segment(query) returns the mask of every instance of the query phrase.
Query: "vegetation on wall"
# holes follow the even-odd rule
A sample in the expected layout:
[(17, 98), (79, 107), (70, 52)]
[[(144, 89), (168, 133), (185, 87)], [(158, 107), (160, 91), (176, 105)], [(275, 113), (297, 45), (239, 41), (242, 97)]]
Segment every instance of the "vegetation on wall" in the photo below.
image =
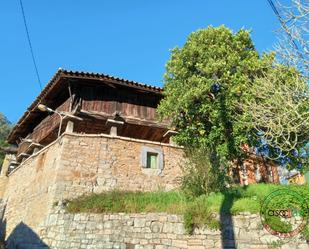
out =
[[(218, 213), (235, 215), (241, 212), (259, 213), (263, 201), (267, 195), (274, 191), (281, 189), (289, 189), (297, 192), (305, 198), (309, 198), (309, 185), (297, 186), (285, 186), (270, 184), (251, 184), (247, 188), (237, 187), (224, 191), (190, 198), (182, 192), (137, 192), (115, 191), (80, 197), (76, 199), (68, 201), (67, 206), (67, 211), (73, 213), (85, 212), (94, 213), (117, 213), (121, 212), (128, 213), (155, 212), (164, 212), (174, 214), (184, 215), (184, 219), (185, 227), (189, 233), (195, 227), (201, 227), (205, 225), (217, 230), (220, 226), (217, 216)], [(227, 199), (233, 200), (231, 208), (225, 200)], [(281, 225), (275, 220), (274, 222), (277, 227)]]
[(4, 158), (4, 154), (1, 150), (1, 148), (5, 147), (7, 146), (6, 139), (11, 129), (11, 124), (4, 115), (0, 113), (0, 167), (2, 166), (3, 158)]

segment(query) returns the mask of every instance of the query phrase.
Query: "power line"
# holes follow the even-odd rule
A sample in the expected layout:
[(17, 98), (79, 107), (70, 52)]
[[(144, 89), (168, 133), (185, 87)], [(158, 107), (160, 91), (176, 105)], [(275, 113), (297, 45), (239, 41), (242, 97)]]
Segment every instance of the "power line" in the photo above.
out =
[(39, 74), (37, 65), (35, 59), (33, 50), (32, 45), (30, 38), (30, 36), (27, 25), (25, 14), (23, 6), (22, 0), (19, 0), (22, 12), (23, 19), (26, 32), (27, 36), (28, 42), (30, 49), (31, 54), (33, 63), (34, 64), (35, 72), (36, 73), (40, 88), (40, 90), (42, 90), (42, 86)]

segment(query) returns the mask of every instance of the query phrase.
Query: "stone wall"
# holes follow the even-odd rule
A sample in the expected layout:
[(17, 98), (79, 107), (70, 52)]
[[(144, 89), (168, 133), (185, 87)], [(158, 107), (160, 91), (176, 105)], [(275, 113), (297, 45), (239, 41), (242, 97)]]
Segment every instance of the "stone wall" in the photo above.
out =
[[(180, 248), (197, 249), (235, 248), (242, 249), (266, 249), (270, 248), (293, 249), (303, 249), (308, 248), (308, 244), (300, 238), (294, 238), (289, 242), (284, 244), (276, 242), (278, 238), (270, 234), (262, 228), (259, 216), (246, 214), (239, 215), (232, 218), (232, 223), (228, 223), (224, 224), (222, 233), (218, 230), (200, 229), (196, 229), (192, 235), (187, 234), (184, 228), (182, 217), (163, 213), (133, 214), (70, 214), (59, 211), (49, 215), (42, 227), (40, 231), (41, 237), (47, 245), (54, 249), (72, 248), (91, 249), (107, 248), (114, 249), (176, 249)], [(276, 243), (278, 247), (270, 247), (275, 245)]]
[(2, 221), (5, 225), (6, 235), (9, 236), (18, 225), (22, 222), (35, 229), (37, 226), (43, 222), (53, 206), (56, 175), (55, 167), (56, 168), (60, 158), (59, 155), (61, 151), (61, 145), (58, 141), (43, 150), (38, 154), (24, 161), (21, 166), (13, 171), (8, 178), (6, 189), (3, 196), (3, 201), (5, 204), (4, 216)]
[[(8, 176), (6, 189), (3, 195), (4, 216), (1, 222), (1, 231), (5, 232), (9, 249), (40, 248), (53, 248), (57, 249), (68, 248), (94, 249), (98, 248), (153, 249), (165, 249), (188, 248), (192, 249), (213, 248), (222, 248), (222, 243), (229, 246), (235, 244), (240, 249), (244, 248), (259, 249), (266, 248), (277, 239), (263, 230), (256, 215), (244, 215), (233, 218), (233, 223), (222, 224), (224, 228), (223, 232), (196, 228), (193, 235), (185, 234), (182, 218), (174, 215), (160, 214), (115, 214), (111, 215), (93, 214), (68, 214), (53, 206), (57, 202), (92, 193), (115, 189), (148, 191), (159, 190), (169, 190), (177, 187), (179, 183), (178, 179), (181, 175), (181, 166), (183, 159), (183, 152), (181, 148), (170, 145), (105, 135), (89, 135), (66, 133), (51, 144), (27, 159)], [(163, 169), (150, 169), (141, 167), (141, 151), (146, 147), (163, 152)], [(281, 248), (303, 249), (309, 247), (303, 240), (299, 239), (297, 241), (283, 246)]]
[[(180, 166), (183, 159), (183, 152), (181, 148), (164, 144), (132, 139), (115, 137), (105, 135), (101, 137), (96, 135), (83, 135), (67, 134), (63, 139), (63, 147), (60, 163), (57, 170), (57, 183), (56, 198), (59, 200), (64, 199), (68, 199), (93, 192), (97, 193), (109, 190), (116, 189), (136, 191), (170, 190), (178, 186), (180, 177), (182, 172)], [(162, 150), (164, 163), (163, 170), (144, 168), (141, 165), (141, 157), (142, 147), (146, 147)]]
[[(163, 144), (105, 135), (87, 135), (66, 133), (51, 144), (22, 162), (19, 167), (12, 171), (9, 176), (5, 178), (5, 190), (2, 197), (6, 207), (1, 226), (5, 231), (5, 237), (11, 240), (31, 240), (38, 231), (38, 227), (50, 213), (54, 203), (60, 200), (69, 199), (83, 195), (115, 189), (148, 191), (155, 190), (169, 190), (178, 186), (177, 178), (181, 175), (180, 163), (182, 159), (182, 151), (179, 147)], [(141, 149), (143, 145), (152, 148), (159, 148), (163, 152), (164, 162), (164, 170), (142, 168), (140, 164)]]

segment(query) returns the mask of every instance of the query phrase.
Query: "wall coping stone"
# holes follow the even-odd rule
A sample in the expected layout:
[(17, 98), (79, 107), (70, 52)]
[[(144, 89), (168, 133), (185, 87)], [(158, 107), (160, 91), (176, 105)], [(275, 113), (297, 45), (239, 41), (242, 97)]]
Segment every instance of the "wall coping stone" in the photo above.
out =
[(22, 162), (21, 162), (19, 166), (12, 170), (8, 176), (9, 177), (15, 172), (29, 161), (29, 160), (38, 156), (51, 147), (55, 144), (59, 142), (60, 145), (62, 141), (62, 138), (69, 136), (78, 137), (86, 137), (101, 138), (118, 139), (120, 140), (134, 142), (146, 144), (151, 144), (163, 146), (167, 147), (183, 149), (183, 146), (180, 146), (172, 144), (158, 142), (139, 139), (129, 138), (130, 137), (117, 136), (105, 134), (84, 134), (68, 132), (64, 132), (55, 140), (35, 153), (31, 155)]

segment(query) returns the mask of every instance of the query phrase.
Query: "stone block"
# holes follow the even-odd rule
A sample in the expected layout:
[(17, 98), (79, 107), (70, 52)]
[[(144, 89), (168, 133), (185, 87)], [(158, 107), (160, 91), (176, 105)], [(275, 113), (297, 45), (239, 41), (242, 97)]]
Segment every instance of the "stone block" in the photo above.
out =
[[(287, 243), (283, 245), (282, 244), (281, 249), (297, 249), (297, 244), (293, 243)], [(309, 246), (306, 247), (309, 248)]]
[(187, 246), (187, 241), (185, 240), (172, 240), (172, 246), (180, 248), (187, 248), (188, 244)]
[(308, 243), (304, 244), (306, 243), (302, 244), (299, 244), (297, 248), (298, 249), (309, 249), (309, 247)]
[(163, 225), (162, 223), (158, 222), (152, 222), (150, 226), (152, 232), (154, 233), (158, 233), (162, 231)]
[(261, 237), (260, 236), (260, 241), (264, 244), (270, 244), (278, 241), (279, 239), (280, 241), (280, 238), (269, 234), (270, 235), (265, 235)]
[(205, 249), (205, 247), (204, 246), (192, 245), (194, 246), (189, 246), (186, 248), (191, 249)]

